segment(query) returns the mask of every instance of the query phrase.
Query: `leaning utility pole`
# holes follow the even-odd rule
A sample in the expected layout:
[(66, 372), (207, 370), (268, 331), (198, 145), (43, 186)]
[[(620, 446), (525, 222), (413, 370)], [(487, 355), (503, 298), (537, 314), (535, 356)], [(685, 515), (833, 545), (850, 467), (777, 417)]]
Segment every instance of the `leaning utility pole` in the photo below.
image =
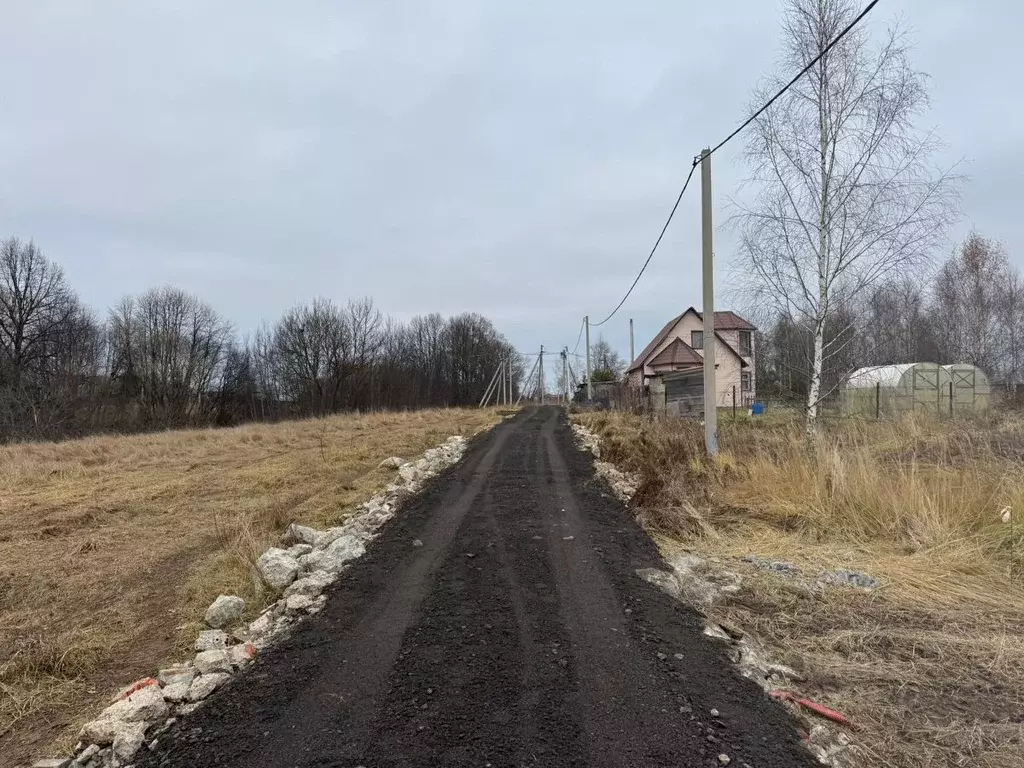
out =
[(539, 359), (538, 382), (540, 404), (544, 405), (544, 372), (543, 363), (544, 349), (542, 344), (540, 350)]
[(709, 455), (715, 455), (718, 449), (716, 383), (715, 375), (714, 284), (714, 274), (712, 205), (711, 152), (706, 148), (701, 154), (702, 208), (702, 268), (703, 290), (703, 366), (705, 445)]
[(592, 378), (591, 371), (591, 360), (590, 331), (589, 316), (585, 316), (584, 320), (586, 332), (586, 361), (587, 373), (586, 377), (587, 383), (587, 398), (588, 402), (593, 400)]
[(497, 384), (499, 376), (503, 374), (502, 365), (499, 366), (491, 380), (480, 402), (479, 407), (484, 407), (489, 400), (493, 392), (497, 391)]
[(539, 358), (537, 359), (524, 380), (523, 386), (516, 401), (516, 407), (521, 402), (532, 378), (537, 366)]
[(631, 367), (635, 359), (634, 342), (634, 322), (632, 318), (630, 318), (629, 323), (630, 352), (630, 365)]

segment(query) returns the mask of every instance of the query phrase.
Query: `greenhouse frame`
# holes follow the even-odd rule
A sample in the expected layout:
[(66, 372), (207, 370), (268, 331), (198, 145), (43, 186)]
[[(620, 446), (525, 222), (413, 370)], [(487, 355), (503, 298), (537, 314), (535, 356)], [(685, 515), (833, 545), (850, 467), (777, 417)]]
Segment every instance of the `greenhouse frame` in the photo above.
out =
[(885, 414), (913, 411), (931, 411), (941, 414), (950, 413), (951, 375), (946, 367), (933, 363), (908, 363), (895, 365), (873, 366), (859, 369), (849, 376), (842, 389), (841, 402), (843, 413), (849, 415), (878, 416)]

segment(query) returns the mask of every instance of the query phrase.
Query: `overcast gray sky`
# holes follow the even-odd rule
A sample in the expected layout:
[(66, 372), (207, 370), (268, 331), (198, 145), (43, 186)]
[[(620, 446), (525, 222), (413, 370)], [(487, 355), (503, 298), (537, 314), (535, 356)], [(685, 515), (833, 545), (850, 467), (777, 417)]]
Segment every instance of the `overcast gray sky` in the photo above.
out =
[[(695, 154), (740, 123), (756, 80), (775, 70), (782, 1), (742, 0), (702, 8), (692, 3), (495, 0), (317, 2), (177, 0), (173, 2), (6, 0), (0, 14), (0, 234), (34, 238), (89, 304), (102, 312), (122, 295), (169, 282), (205, 297), (246, 333), (296, 303), (320, 294), (339, 301), (369, 294), (384, 311), (403, 317), (432, 311), (485, 313), (521, 350), (574, 344), (582, 315), (603, 316), (614, 307), (642, 263)], [(948, 160), (968, 159), (963, 218), (952, 239), (973, 228), (1004, 242), (1018, 266), (1024, 249), (1024, 217), (1020, 212), (1024, 162), (1019, 146), (1021, 50), (1015, 39), (1024, 11), (1010, 0), (882, 0), (867, 22), (877, 32), (899, 14), (915, 29), (914, 65), (932, 75), (933, 112), (926, 118), (948, 144)], [(688, 193), (659, 255), (606, 335), (622, 352), (628, 352), (628, 317), (636, 318), (638, 349), (672, 315), (699, 301), (699, 195)], [(715, 157), (716, 215), (745, 176), (734, 143)], [(732, 255), (732, 240), (721, 232), (715, 248), (720, 262)]]

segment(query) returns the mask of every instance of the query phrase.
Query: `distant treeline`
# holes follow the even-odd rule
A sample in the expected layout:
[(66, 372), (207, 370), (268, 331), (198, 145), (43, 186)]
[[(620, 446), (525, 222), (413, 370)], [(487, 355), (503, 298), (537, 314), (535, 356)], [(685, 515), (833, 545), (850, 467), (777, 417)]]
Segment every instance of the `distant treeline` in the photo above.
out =
[(359, 409), (402, 409), (476, 404), (501, 361), (510, 359), (521, 377), (523, 367), (514, 349), (486, 317), (467, 313), (446, 319), (434, 313), (402, 323), (381, 313), (367, 297), (340, 306), (322, 298), (289, 310), (276, 323), (240, 340), (229, 321), (201, 299), (174, 287), (154, 288), (139, 296), (127, 296), (102, 317), (81, 303), (59, 266), (48, 260), (34, 243), (12, 238), (0, 242), (0, 441), (59, 438), (108, 431), (126, 432), (176, 427), (236, 424), (251, 420), (273, 420)]

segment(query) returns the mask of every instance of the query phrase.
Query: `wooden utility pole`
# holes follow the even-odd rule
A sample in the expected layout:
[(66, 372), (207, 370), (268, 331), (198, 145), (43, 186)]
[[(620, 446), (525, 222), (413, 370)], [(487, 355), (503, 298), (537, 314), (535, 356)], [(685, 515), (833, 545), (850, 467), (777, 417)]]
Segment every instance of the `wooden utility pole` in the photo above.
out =
[(705, 149), (701, 154), (702, 208), (702, 271), (703, 293), (703, 369), (705, 444), (708, 455), (715, 455), (718, 449), (716, 386), (715, 365), (714, 296), (714, 274), (712, 204), (711, 149)]
[(587, 398), (588, 402), (593, 400), (591, 361), (590, 332), (589, 316), (584, 317), (585, 329), (586, 355), (586, 368)]
[(544, 350), (543, 345), (541, 345), (539, 359), (538, 382), (540, 404), (544, 405), (544, 373), (543, 362)]
[(632, 366), (634, 362), (635, 358), (634, 341), (634, 322), (632, 318), (630, 318), (629, 323), (630, 356), (630, 366)]

